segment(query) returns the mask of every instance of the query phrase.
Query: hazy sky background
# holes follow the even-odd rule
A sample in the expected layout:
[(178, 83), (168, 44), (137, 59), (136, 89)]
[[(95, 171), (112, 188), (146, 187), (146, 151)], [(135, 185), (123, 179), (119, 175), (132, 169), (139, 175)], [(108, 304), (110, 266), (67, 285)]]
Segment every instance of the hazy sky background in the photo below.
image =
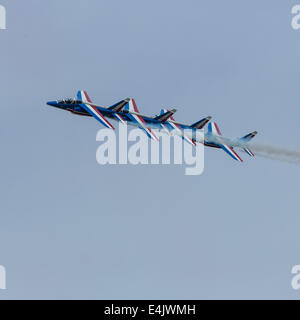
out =
[(101, 125), (92, 118), (80, 117), (45, 105), (46, 101), (73, 96), (78, 89), (85, 89), (97, 104), (108, 105), (127, 97), (134, 97), (141, 112), (150, 115), (157, 114), (161, 107), (177, 107), (176, 120), (190, 124), (208, 115), (212, 115), (225, 136), (241, 136), (254, 130), (260, 131), (255, 141), (283, 144), (300, 148), (299, 134), (300, 100), (300, 32), (291, 28), (291, 9), (296, 1), (152, 1), (76, 1), (0, 0), (7, 10), (7, 30), (0, 30), (1, 57), (0, 66), (1, 115), (0, 120), (1, 157), (0, 162), (0, 262), (7, 270), (7, 290), (0, 290), (0, 298), (79, 299), (142, 299), (146, 298), (203, 299), (254, 299), (300, 299), (300, 292), (291, 288), (291, 267), (300, 263), (299, 166), (257, 157), (253, 159), (242, 153), (245, 163), (238, 163), (220, 150), (205, 149), (205, 172), (199, 176), (184, 176), (184, 166), (144, 166), (122, 165), (100, 166), (96, 161), (96, 134)]

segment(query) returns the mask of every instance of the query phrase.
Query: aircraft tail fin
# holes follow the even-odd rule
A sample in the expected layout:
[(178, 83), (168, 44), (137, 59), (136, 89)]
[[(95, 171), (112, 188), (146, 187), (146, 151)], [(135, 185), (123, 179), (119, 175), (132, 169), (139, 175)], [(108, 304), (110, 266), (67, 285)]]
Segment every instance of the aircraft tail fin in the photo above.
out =
[(202, 119), (191, 125), (191, 127), (195, 128), (196, 129), (202, 129), (211, 119), (211, 117), (209, 116), (207, 117)]
[(79, 90), (77, 93), (77, 99), (85, 103), (86, 102), (92, 103), (92, 102), (90, 98), (85, 90)]
[(220, 136), (222, 135), (218, 126), (216, 122), (210, 122), (208, 125), (208, 133), (212, 134), (213, 135)]
[[(254, 131), (246, 135), (239, 139), (239, 141), (247, 143), (248, 142), (253, 138), (256, 136), (257, 132), (258, 131)], [(245, 151), (249, 156), (253, 157), (254, 155), (254, 154), (249, 148), (245, 146), (244, 148), (244, 146), (240, 148)]]
[(256, 131), (254, 131), (246, 135), (239, 139), (240, 140), (244, 142), (248, 142), (253, 138), (255, 137), (258, 132)]
[(132, 98), (130, 98), (128, 102), (126, 104), (123, 109), (124, 110), (128, 112), (140, 113), (139, 112), (139, 111), (136, 104), (134, 99)]
[(125, 99), (120, 101), (109, 107), (108, 109), (118, 112), (120, 112), (130, 100), (131, 99), (127, 98)]
[(169, 110), (165, 109), (161, 109), (160, 114), (153, 119), (161, 121), (167, 121), (169, 118), (174, 121), (173, 115), (176, 111), (176, 109)]

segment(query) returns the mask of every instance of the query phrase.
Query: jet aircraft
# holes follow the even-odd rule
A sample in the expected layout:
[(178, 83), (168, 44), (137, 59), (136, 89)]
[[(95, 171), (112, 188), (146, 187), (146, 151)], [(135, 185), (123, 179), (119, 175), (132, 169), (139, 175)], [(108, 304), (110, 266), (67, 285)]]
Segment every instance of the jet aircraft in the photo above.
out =
[[(48, 101), (47, 104), (54, 107), (69, 111), (75, 114), (85, 116), (92, 116), (107, 128), (115, 129), (107, 118), (116, 120), (124, 124), (128, 124), (136, 126), (144, 130), (148, 137), (157, 141), (159, 140), (152, 129), (163, 130), (167, 133), (179, 135), (182, 139), (195, 146), (199, 143), (201, 143), (208, 147), (221, 148), (234, 159), (241, 162), (243, 161), (233, 148), (236, 147), (247, 153), (250, 157), (255, 156), (246, 144), (257, 134), (257, 130), (237, 139), (232, 139), (223, 137), (218, 126), (215, 122), (210, 122), (211, 117), (209, 116), (196, 122), (191, 125), (187, 125), (176, 122), (173, 116), (177, 109), (168, 110), (162, 108), (160, 114), (154, 117), (145, 116), (140, 113), (133, 98), (128, 98), (120, 101), (109, 107), (100, 106), (93, 103), (85, 90), (78, 91), (76, 99), (68, 99), (53, 101)], [(195, 134), (196, 130), (202, 129), (208, 122), (208, 129), (201, 140), (197, 139)]]

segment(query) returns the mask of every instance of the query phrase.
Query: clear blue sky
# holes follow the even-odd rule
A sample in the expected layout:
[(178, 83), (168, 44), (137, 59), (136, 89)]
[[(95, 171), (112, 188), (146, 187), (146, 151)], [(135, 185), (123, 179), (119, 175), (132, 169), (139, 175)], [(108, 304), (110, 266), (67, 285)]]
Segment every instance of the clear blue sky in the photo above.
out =
[(299, 146), (300, 88), (300, 32), (291, 28), (291, 9), (295, 1), (143, 1), (76, 1), (0, 0), (7, 10), (7, 31), (0, 30), (1, 55), (0, 68), (1, 115), (0, 120), (1, 157), (0, 162), (0, 262), (7, 270), (7, 291), (0, 290), (0, 298), (32, 299), (79, 298), (88, 299), (174, 298), (183, 299), (279, 298), (300, 299), (300, 292), (291, 288), (291, 267), (300, 262), (299, 166), (260, 158), (250, 159), (243, 153), (244, 163), (235, 162), (220, 150), (205, 150), (205, 170), (201, 176), (185, 176), (183, 166), (99, 166), (96, 161), (96, 133), (100, 126), (94, 119), (80, 117), (46, 106), (45, 101), (73, 96), (78, 89), (85, 89), (98, 104), (109, 105), (123, 98), (134, 97), (141, 111), (146, 114), (155, 114), (163, 107), (177, 107), (176, 120), (190, 124), (210, 114), (226, 136), (241, 136), (253, 130), (258, 130), (257, 141)]

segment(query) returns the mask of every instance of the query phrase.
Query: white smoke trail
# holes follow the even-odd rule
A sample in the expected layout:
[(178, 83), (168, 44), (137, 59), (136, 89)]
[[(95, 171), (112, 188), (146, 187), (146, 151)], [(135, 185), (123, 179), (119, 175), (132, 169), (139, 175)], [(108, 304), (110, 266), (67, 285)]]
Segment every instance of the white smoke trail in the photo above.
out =
[(295, 148), (270, 145), (271, 144), (263, 144), (249, 143), (248, 145), (251, 150), (258, 156), (274, 160), (277, 160), (291, 163), (300, 164), (300, 150)]

